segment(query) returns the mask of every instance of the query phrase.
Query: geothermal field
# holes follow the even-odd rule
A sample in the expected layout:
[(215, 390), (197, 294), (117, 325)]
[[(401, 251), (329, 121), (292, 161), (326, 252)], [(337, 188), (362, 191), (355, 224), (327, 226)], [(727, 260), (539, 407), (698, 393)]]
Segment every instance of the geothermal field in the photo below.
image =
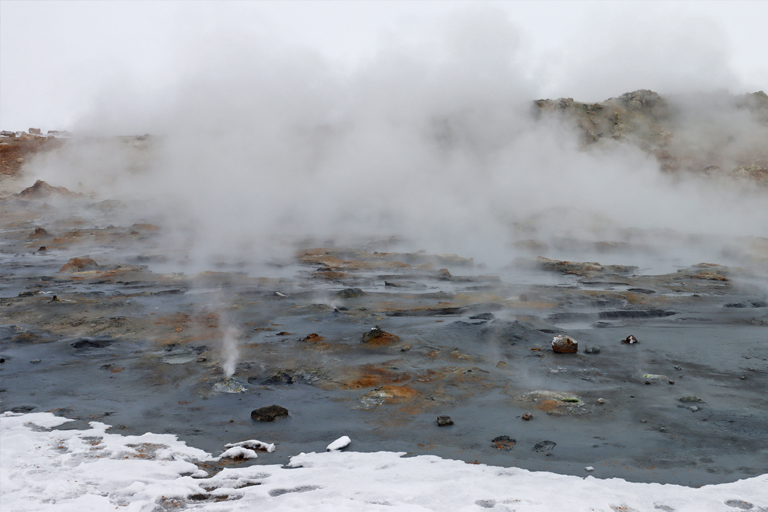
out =
[(0, 511), (433, 511), (768, 512), (768, 84), (766, 2), (271, 2), (27, 2), (1, 0), (0, 16)]
[[(614, 40), (593, 52), (616, 65), (588, 66), (563, 44), (561, 60), (524, 61), (528, 43), (498, 11), (454, 17), (442, 34), (419, 44), (393, 36), (346, 69), (311, 46), (283, 44), (267, 36), (250, 40), (234, 29), (194, 33), (194, 43), (165, 42), (185, 57), (149, 68), (157, 80), (149, 84), (116, 72), (98, 93), (74, 64), (56, 91), (79, 84), (71, 100), (77, 119), (58, 126), (37, 124), (49, 97), (28, 108), (34, 128), (0, 124), (0, 506), (3, 511), (333, 510), (701, 511), (768, 510), (768, 94), (719, 80), (717, 31), (657, 23), (659, 45), (634, 46), (637, 35), (627, 28), (631, 51), (615, 62)], [(683, 58), (658, 69), (659, 82), (643, 64), (680, 46)], [(552, 95), (544, 84), (564, 68), (575, 92)], [(7, 52), (11, 24), (4, 22), (3, 84), (10, 84), (16, 53)], [(3, 96), (3, 113), (42, 89)], [(4, 18), (24, 21), (22, 6), (4, 1)], [(588, 80), (614, 91), (600, 96), (584, 92)], [(44, 51), (55, 53), (75, 39), (59, 38)], [(136, 34), (124, 52), (138, 51), (146, 40)]]

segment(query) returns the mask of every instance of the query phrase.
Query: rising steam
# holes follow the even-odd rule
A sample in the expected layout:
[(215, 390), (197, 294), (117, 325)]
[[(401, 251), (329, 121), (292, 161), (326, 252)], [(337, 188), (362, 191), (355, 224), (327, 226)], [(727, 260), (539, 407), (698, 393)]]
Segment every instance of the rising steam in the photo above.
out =
[[(83, 119), (80, 130), (96, 133), (153, 133), (152, 144), (138, 149), (126, 144), (105, 150), (76, 143), (49, 161), (39, 160), (33, 171), (44, 179), (106, 197), (145, 201), (147, 215), (163, 216), (169, 247), (187, 247), (190, 259), (203, 265), (222, 260), (251, 260), (279, 254), (288, 239), (336, 240), (340, 242), (393, 234), (413, 242), (413, 249), (458, 253), (498, 265), (513, 260), (513, 242), (525, 238), (580, 237), (595, 240), (624, 240), (631, 229), (666, 229), (695, 234), (768, 235), (768, 215), (759, 198), (741, 188), (667, 179), (655, 159), (636, 148), (616, 143), (585, 152), (574, 129), (553, 118), (535, 120), (530, 107), (541, 91), (526, 61), (520, 34), (503, 13), (481, 9), (448, 21), (439, 36), (423, 45), (391, 44), (350, 72), (344, 72), (313, 51), (262, 39), (221, 38), (223, 47), (200, 47), (172, 88), (153, 95), (121, 90), (119, 99), (106, 90), (93, 114)], [(714, 111), (707, 123), (729, 122), (744, 137), (756, 132), (747, 117)], [(706, 129), (681, 134), (711, 147)], [(689, 108), (680, 100), (680, 111), (690, 116), (700, 105)], [(671, 91), (682, 96), (678, 80)]]
[(240, 334), (239, 330), (232, 326), (229, 326), (224, 329), (222, 339), (222, 368), (227, 379), (231, 378), (234, 375), (239, 354), (238, 343), (238, 338)]

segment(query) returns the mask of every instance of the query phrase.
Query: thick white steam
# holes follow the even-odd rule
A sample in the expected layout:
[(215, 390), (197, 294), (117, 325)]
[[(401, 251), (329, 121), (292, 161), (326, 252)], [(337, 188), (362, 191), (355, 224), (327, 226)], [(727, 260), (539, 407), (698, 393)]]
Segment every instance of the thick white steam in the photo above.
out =
[[(459, 253), (498, 265), (513, 260), (512, 242), (529, 237), (573, 236), (597, 240), (619, 240), (629, 228), (674, 230), (682, 233), (767, 235), (768, 215), (760, 199), (741, 189), (670, 179), (660, 173), (656, 160), (633, 147), (609, 143), (585, 152), (572, 128), (551, 117), (535, 121), (530, 108), (542, 88), (533, 83), (517, 30), (501, 11), (477, 10), (449, 20), (440, 36), (420, 45), (392, 44), (350, 72), (343, 72), (312, 50), (284, 45), (273, 39), (254, 39), (228, 34), (218, 43), (210, 39), (190, 48), (186, 69), (175, 84), (159, 94), (127, 93), (116, 98), (105, 91), (96, 113), (84, 120), (81, 129), (101, 133), (153, 133), (151, 157), (137, 167), (130, 146), (99, 153), (92, 145), (83, 153), (74, 146), (53, 159), (38, 162), (37, 175), (60, 184), (98, 192), (101, 196), (145, 200), (165, 216), (168, 240), (189, 250), (193, 261), (258, 259), (279, 253), (280, 241), (308, 238), (343, 241), (397, 235), (427, 250)], [(716, 121), (727, 118), (740, 138), (754, 133), (752, 122), (742, 114), (715, 113)], [(620, 83), (614, 95), (645, 87), (642, 72), (632, 83)], [(705, 132), (680, 134), (709, 144)], [(739, 142), (732, 142), (725, 155), (739, 153)], [(683, 98), (678, 81), (669, 88)], [(689, 69), (698, 74), (700, 58)]]

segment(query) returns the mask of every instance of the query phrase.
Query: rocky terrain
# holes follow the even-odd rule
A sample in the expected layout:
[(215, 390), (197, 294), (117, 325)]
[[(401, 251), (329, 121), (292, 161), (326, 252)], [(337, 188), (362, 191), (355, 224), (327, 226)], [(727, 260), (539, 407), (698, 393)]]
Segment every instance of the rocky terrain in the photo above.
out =
[(722, 95), (687, 98), (666, 98), (650, 90), (638, 90), (598, 103), (582, 103), (569, 98), (539, 100), (535, 102), (534, 113), (539, 116), (555, 115), (578, 127), (585, 147), (614, 142), (630, 144), (656, 157), (662, 169), (668, 172), (684, 172), (712, 176), (727, 176), (750, 179), (762, 184), (768, 183), (768, 96), (762, 91), (740, 96)]

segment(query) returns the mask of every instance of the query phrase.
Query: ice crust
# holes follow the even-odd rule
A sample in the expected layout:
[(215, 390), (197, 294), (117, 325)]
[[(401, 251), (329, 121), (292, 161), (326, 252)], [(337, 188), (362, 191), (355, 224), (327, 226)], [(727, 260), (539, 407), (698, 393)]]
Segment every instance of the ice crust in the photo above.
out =
[[(188, 446), (172, 435), (123, 436), (106, 432), (108, 425), (92, 421), (88, 430), (51, 430), (69, 420), (46, 413), (5, 413), (0, 416), (0, 486), (4, 511), (100, 511), (104, 510), (151, 511), (168, 500), (177, 500), (188, 509), (212, 511), (269, 510), (275, 512), (301, 510), (365, 511), (484, 510), (552, 511), (557, 510), (665, 510), (707, 512), (735, 510), (725, 502), (750, 502), (756, 511), (768, 507), (768, 474), (731, 483), (692, 488), (674, 485), (633, 483), (620, 479), (601, 479), (471, 464), (432, 456), (403, 457), (404, 453), (386, 452), (369, 453), (341, 452), (305, 453), (292, 457), (289, 466), (263, 465), (224, 469), (211, 478), (192, 462), (216, 460), (208, 453)], [(209, 497), (204, 502), (190, 499), (195, 495)]]

